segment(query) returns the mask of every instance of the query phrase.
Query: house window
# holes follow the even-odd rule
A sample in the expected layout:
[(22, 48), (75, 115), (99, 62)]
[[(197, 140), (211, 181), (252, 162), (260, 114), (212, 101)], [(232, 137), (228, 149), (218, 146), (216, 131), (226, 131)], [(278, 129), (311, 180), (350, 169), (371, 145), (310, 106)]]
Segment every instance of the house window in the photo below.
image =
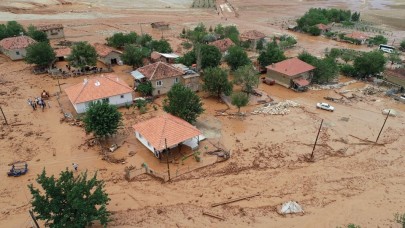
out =
[(16, 51), (16, 55), (20, 55), (20, 52), (18, 51)]
[(176, 77), (174, 80), (174, 83), (178, 83), (179, 81), (178, 77), (177, 79)]
[(124, 98), (124, 95), (121, 95), (120, 98)]
[(109, 98), (103, 98), (102, 101), (103, 102), (109, 103)]
[(162, 81), (157, 81), (156, 84), (156, 86), (162, 86), (163, 85)]

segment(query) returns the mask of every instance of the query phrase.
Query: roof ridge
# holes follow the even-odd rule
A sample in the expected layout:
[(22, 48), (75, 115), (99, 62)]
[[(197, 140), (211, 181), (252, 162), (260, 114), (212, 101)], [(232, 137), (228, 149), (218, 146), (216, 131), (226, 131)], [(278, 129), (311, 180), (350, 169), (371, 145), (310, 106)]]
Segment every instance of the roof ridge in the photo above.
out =
[[(116, 80), (115, 80), (112, 78), (109, 77), (114, 75), (108, 75), (104, 77), (102, 77), (107, 79), (111, 81), (112, 81), (117, 84), (124, 87), (132, 89), (131, 87), (120, 83)], [(118, 79), (120, 78), (118, 76), (114, 76)]]
[[(166, 134), (163, 133), (165, 133), (165, 129), (167, 124), (167, 121), (168, 119), (166, 115), (160, 117), (164, 119), (164, 123), (161, 134), (158, 146), (160, 146), (162, 142), (162, 136)], [(166, 141), (165, 143), (165, 150), (166, 148)]]
[(153, 72), (149, 80), (152, 80), (161, 62), (157, 62), (156, 67)]
[(87, 85), (88, 84), (89, 84), (88, 78), (87, 81), (84, 82), (84, 85), (81, 90), (78, 94), (76, 98), (75, 98), (73, 103), (76, 103), (77, 100), (80, 96), (84, 90), (84, 89)]

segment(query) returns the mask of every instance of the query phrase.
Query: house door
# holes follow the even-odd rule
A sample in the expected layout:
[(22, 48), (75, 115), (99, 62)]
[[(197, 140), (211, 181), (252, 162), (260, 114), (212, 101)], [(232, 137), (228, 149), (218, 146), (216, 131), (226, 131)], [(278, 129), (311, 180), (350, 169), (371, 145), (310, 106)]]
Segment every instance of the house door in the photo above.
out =
[(58, 57), (59, 62), (60, 61), (64, 61), (64, 57), (62, 56), (60, 57)]
[(117, 64), (117, 59), (115, 58), (113, 59), (111, 59), (111, 64)]

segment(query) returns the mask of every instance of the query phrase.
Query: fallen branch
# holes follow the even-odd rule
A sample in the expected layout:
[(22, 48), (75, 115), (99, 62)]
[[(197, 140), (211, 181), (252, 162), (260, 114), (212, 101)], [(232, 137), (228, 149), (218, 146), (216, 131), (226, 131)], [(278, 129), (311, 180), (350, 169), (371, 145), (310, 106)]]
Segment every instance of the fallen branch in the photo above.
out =
[(213, 217), (221, 220), (225, 220), (225, 218), (219, 215), (214, 214), (210, 212), (204, 211), (203, 210), (203, 215), (205, 215)]
[[(369, 144), (381, 145), (385, 145), (385, 143), (380, 144), (369, 140), (367, 139), (362, 139), (356, 136), (349, 134), (349, 136), (353, 137), (361, 141), (365, 142)], [(366, 145), (368, 144), (363, 144)]]
[(241, 197), (234, 199), (229, 200), (218, 203), (215, 203), (210, 206), (215, 207), (222, 205), (231, 203), (247, 199), (255, 197), (260, 195), (260, 193), (257, 193), (255, 194), (243, 197)]

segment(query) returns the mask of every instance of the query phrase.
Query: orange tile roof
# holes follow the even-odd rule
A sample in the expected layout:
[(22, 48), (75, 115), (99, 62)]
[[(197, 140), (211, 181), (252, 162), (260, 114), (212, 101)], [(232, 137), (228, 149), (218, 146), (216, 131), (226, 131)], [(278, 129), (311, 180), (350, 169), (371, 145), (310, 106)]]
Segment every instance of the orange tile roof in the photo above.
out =
[(223, 52), (227, 51), (230, 47), (235, 45), (233, 41), (231, 39), (227, 38), (224, 39), (215, 41), (210, 43), (209, 45), (215, 46), (216, 47), (222, 52)]
[(24, 36), (19, 36), (6, 38), (1, 40), (0, 43), (0, 47), (5, 48), (3, 49), (9, 50), (20, 49), (25, 48), (32, 44), (37, 43), (35, 40), (30, 37), (26, 36), (22, 35)]
[(349, 34), (344, 35), (346, 36), (345, 37), (356, 39), (361, 40), (369, 38), (369, 36), (363, 33), (359, 32), (353, 32)]
[(292, 77), (302, 73), (310, 71), (314, 69), (315, 69), (315, 67), (295, 57), (296, 58), (291, 58), (271, 65), (267, 66), (267, 70), (273, 71)]
[(71, 53), (71, 48), (67, 47), (63, 48), (59, 48), (54, 50), (56, 54), (56, 58), (57, 57), (69, 56)]
[(165, 141), (166, 140), (167, 147), (171, 147), (183, 142), (191, 138), (196, 137), (202, 133), (199, 130), (184, 120), (169, 114), (165, 114), (160, 116), (159, 116), (133, 125), (133, 129), (142, 135), (156, 150), (160, 151), (166, 148)]
[(159, 62), (151, 64), (150, 64), (143, 67), (137, 69), (137, 72), (138, 71), (148, 79), (151, 80), (156, 80), (173, 77), (180, 76), (184, 74), (184, 71), (181, 70), (175, 67), (163, 62)]
[(66, 94), (67, 94), (70, 101), (75, 104), (101, 99), (122, 94), (130, 93), (134, 90), (126, 84), (123, 80), (118, 78), (115, 74), (110, 74), (105, 76), (100, 76), (92, 78), (78, 84), (69, 87), (65, 89)]
[(105, 57), (111, 53), (114, 52), (120, 53), (121, 55), (121, 52), (110, 47), (100, 43), (94, 43), (93, 45), (97, 53), (100, 57)]
[(55, 29), (63, 29), (63, 25), (61, 24), (50, 24), (46, 25), (40, 25), (34, 26), (38, 29), (36, 30), (45, 31)]
[(247, 31), (241, 34), (240, 37), (243, 40), (256, 40), (260, 39), (265, 38), (265, 34), (256, 30), (249, 30), (251, 31)]

